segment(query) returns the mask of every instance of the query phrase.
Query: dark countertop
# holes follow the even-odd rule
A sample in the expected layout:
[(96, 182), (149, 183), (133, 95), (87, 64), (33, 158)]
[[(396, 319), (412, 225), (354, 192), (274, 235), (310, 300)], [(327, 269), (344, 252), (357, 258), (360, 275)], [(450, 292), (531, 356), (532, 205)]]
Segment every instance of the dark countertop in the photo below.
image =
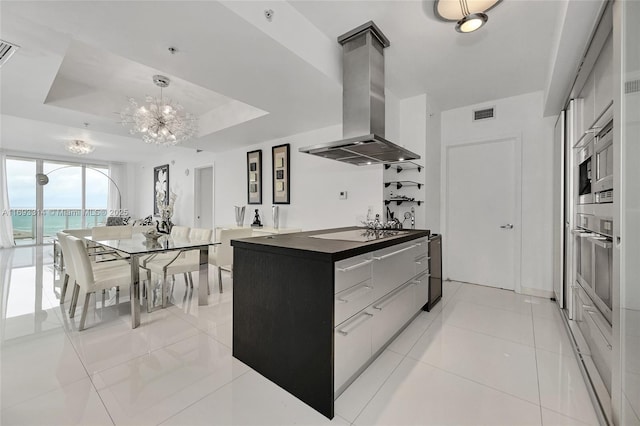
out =
[(314, 258), (318, 260), (333, 262), (384, 248), (424, 237), (429, 237), (430, 230), (402, 229), (408, 233), (367, 242), (363, 242), (314, 238), (309, 236), (353, 230), (363, 229), (365, 228), (350, 227), (319, 230), (287, 234), (278, 234), (234, 240), (230, 243), (233, 247), (301, 257)]

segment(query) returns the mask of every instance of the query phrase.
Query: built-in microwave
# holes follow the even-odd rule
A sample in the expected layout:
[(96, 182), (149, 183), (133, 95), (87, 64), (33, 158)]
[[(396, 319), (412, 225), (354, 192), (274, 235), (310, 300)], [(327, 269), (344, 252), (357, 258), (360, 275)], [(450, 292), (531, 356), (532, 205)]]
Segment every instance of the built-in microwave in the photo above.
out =
[(597, 203), (608, 203), (613, 202), (613, 165), (614, 161), (613, 144), (613, 121), (610, 121), (599, 133), (595, 139), (594, 145), (595, 177), (593, 184), (594, 201)]
[(583, 148), (577, 153), (578, 175), (578, 204), (590, 204), (594, 202), (594, 199), (592, 189), (592, 175), (593, 139)]

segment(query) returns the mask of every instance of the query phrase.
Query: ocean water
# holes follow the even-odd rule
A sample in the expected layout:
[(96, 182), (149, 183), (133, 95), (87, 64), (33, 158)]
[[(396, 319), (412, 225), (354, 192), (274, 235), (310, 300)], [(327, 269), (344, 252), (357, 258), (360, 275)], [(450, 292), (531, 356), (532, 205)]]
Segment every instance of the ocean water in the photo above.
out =
[[(65, 214), (49, 214), (43, 215), (43, 234), (45, 237), (54, 236), (58, 232), (64, 229), (78, 229), (83, 227), (82, 222), (83, 217), (76, 211), (66, 211)], [(32, 238), (35, 230), (36, 218), (30, 211), (25, 214), (20, 214), (15, 212), (24, 213), (17, 209), (11, 215), (15, 238)], [(106, 220), (106, 210), (102, 211), (93, 211), (92, 214), (85, 216), (85, 227), (91, 227), (103, 224)]]

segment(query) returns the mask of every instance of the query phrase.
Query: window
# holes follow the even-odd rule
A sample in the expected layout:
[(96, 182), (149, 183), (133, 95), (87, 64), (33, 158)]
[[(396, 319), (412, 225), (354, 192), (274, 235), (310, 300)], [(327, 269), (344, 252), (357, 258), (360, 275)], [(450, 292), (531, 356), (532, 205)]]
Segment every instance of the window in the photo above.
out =
[[(101, 225), (106, 222), (110, 180), (108, 167), (82, 164), (52, 162), (40, 160), (17, 158), (7, 158), (7, 177), (9, 200), (16, 244), (33, 244), (47, 242), (58, 232), (65, 229), (76, 229)], [(36, 179), (38, 172), (47, 176), (48, 182), (43, 185), (38, 185)]]

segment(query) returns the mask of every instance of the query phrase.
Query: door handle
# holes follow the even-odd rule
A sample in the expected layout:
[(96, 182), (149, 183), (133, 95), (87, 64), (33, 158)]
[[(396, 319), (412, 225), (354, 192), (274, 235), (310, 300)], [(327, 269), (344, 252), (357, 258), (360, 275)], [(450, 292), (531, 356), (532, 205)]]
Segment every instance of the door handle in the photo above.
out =
[(513, 224), (508, 224), (504, 225), (501, 225), (500, 228), (505, 229), (513, 229)]

